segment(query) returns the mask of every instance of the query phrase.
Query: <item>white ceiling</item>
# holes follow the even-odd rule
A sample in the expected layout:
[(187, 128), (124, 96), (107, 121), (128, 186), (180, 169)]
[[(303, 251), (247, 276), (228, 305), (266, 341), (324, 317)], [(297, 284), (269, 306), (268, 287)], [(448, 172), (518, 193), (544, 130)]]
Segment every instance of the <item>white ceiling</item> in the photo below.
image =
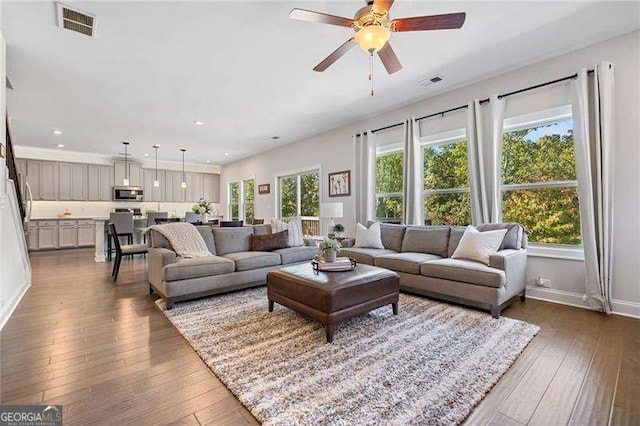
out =
[[(152, 151), (151, 144), (161, 144), (160, 159), (180, 160), (180, 148), (187, 148), (187, 161), (223, 164), (284, 144), (290, 143), (419, 99), (451, 87), (637, 29), (639, 24), (640, 3), (586, 2), (498, 3), (408, 2), (397, 0), (392, 10), (392, 17), (435, 14), (465, 11), (468, 17), (462, 30), (403, 33), (392, 34), (391, 42), (405, 69), (389, 77), (378, 60), (375, 66), (376, 97), (370, 98), (367, 79), (368, 57), (356, 47), (323, 74), (311, 71), (316, 64), (352, 35), (351, 29), (289, 20), (288, 13), (294, 6), (350, 17), (364, 2), (202, 2), (192, 3), (150, 2), (65, 2), (97, 16), (97, 30), (95, 39), (57, 28), (54, 2), (2, 2), (2, 30), (7, 42), (7, 73), (14, 87), (6, 96), (15, 144), (55, 149), (62, 142), (67, 150), (112, 155), (120, 151), (119, 141), (131, 141), (131, 152), (137, 156)], [(445, 81), (427, 88), (417, 85), (417, 80), (440, 73)], [(277, 141), (265, 140), (274, 134), (282, 137)], [(62, 135), (53, 135), (54, 128), (64, 131)], [(193, 120), (202, 120), (205, 125), (195, 126)]]

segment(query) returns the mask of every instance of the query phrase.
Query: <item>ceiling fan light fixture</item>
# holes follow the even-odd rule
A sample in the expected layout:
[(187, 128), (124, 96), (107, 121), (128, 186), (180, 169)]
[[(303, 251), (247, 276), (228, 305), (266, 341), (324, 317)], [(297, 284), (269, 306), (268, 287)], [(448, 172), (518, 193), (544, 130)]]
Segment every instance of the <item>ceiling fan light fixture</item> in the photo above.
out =
[(364, 27), (357, 32), (355, 36), (355, 40), (361, 49), (367, 53), (379, 51), (387, 42), (390, 36), (390, 32), (388, 28), (378, 25), (370, 25)]

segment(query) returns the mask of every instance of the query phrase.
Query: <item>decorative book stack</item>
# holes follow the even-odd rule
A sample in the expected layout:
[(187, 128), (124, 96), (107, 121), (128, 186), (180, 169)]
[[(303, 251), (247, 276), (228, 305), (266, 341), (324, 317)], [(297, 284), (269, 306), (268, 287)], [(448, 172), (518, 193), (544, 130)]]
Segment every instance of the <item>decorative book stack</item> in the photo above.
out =
[(356, 261), (347, 257), (338, 257), (335, 262), (331, 262), (319, 261), (314, 260), (312, 263), (315, 270), (324, 271), (347, 271), (355, 269), (356, 265)]

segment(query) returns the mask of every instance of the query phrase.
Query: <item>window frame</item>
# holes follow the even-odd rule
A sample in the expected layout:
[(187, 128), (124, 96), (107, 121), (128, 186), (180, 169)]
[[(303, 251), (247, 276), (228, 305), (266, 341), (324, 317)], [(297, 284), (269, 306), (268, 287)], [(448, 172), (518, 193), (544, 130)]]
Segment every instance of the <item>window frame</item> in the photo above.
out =
[[(465, 127), (456, 129), (431, 135), (425, 135), (419, 139), (422, 155), (424, 159), (424, 152), (425, 148), (451, 144), (451, 143), (462, 142), (468, 143)], [(427, 195), (458, 194), (471, 194), (470, 187), (471, 189), (471, 177), (469, 173), (466, 188), (427, 189), (424, 189), (424, 183), (421, 198), (421, 202), (424, 207)], [(467, 169), (470, 171), (469, 157), (467, 152)], [(471, 215), (474, 207), (470, 205), (471, 209), (470, 214)], [(427, 217), (423, 217), (423, 220), (426, 221)], [(423, 174), (423, 183), (425, 177)]]
[(228, 216), (229, 220), (237, 220), (233, 218), (232, 209), (233, 204), (232, 199), (232, 185), (237, 184), (238, 186), (238, 199), (237, 203), (238, 207), (238, 221), (242, 214), (242, 202), (241, 204), (242, 196), (242, 189), (241, 180), (234, 181), (228, 182), (227, 189), (227, 197), (228, 203), (227, 208)]
[[(318, 185), (318, 189), (319, 203), (322, 203), (323, 188), (322, 169), (320, 165), (316, 165), (303, 168), (286, 171), (278, 173), (275, 176), (274, 185), (275, 191), (274, 191), (276, 199), (274, 217), (282, 219), (282, 205), (280, 181), (283, 178), (296, 177), (296, 216), (300, 216), (304, 219), (305, 218), (310, 218), (315, 219), (317, 217), (307, 216), (301, 216), (301, 186), (300, 179), (301, 175), (311, 174), (315, 172), (317, 173), (319, 178)], [(320, 214), (317, 219), (322, 220)]]
[[(404, 149), (402, 143), (392, 143), (394, 144), (389, 144), (378, 147), (376, 147), (376, 163), (378, 158), (389, 155), (393, 155), (398, 153), (402, 153), (404, 163)], [(378, 193), (376, 192), (375, 196), (375, 211), (377, 212), (378, 199), (382, 198), (387, 198), (396, 197), (401, 199), (404, 205), (404, 198), (402, 190), (399, 192)], [(378, 222), (383, 222), (384, 219), (390, 219), (388, 218), (381, 218), (376, 215), (375, 220)], [(400, 217), (401, 224), (404, 224), (404, 210), (401, 219)], [(403, 181), (405, 178), (403, 170)], [(376, 180), (377, 182), (377, 175)]]
[[(254, 182), (254, 216), (255, 214), (255, 202), (256, 180), (254, 175), (250, 177), (244, 178), (228, 182), (227, 189), (227, 198), (228, 202), (227, 207), (228, 216), (229, 220), (242, 220), (246, 223), (245, 182), (253, 180)], [(238, 218), (234, 219), (232, 213), (232, 201), (231, 192), (232, 194), (231, 186), (238, 183)]]
[[(572, 107), (570, 104), (506, 118), (503, 123), (503, 133), (510, 131), (529, 128), (542, 125), (550, 124), (569, 119), (573, 119)], [(584, 255), (583, 244), (577, 245), (546, 243), (528, 242), (528, 255), (534, 257), (556, 258), (569, 260), (584, 261)], [(502, 194), (506, 191), (548, 188), (578, 188), (578, 181), (576, 177), (576, 180), (566, 181), (541, 182), (522, 184), (500, 184), (500, 194), (502, 199)], [(503, 217), (503, 204), (501, 200), (499, 213), (500, 221)], [(500, 155), (502, 158), (502, 144), (500, 147)], [(500, 174), (500, 179), (502, 182), (502, 174)]]

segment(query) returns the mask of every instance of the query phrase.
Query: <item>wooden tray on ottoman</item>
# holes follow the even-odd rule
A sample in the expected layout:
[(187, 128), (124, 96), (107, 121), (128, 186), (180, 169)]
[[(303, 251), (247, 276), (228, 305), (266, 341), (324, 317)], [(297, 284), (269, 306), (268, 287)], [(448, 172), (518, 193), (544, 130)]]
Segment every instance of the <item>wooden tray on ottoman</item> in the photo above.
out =
[(389, 304), (392, 305), (394, 314), (398, 313), (399, 287), (399, 277), (395, 272), (369, 265), (359, 265), (354, 271), (338, 272), (315, 272), (311, 264), (308, 263), (284, 267), (267, 273), (267, 291), (269, 312), (273, 311), (274, 303), (278, 303), (316, 320), (322, 323), (325, 327), (327, 342), (333, 342), (333, 327), (340, 322)]

